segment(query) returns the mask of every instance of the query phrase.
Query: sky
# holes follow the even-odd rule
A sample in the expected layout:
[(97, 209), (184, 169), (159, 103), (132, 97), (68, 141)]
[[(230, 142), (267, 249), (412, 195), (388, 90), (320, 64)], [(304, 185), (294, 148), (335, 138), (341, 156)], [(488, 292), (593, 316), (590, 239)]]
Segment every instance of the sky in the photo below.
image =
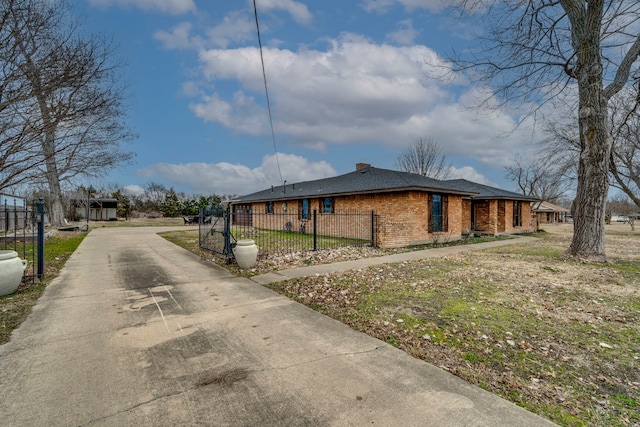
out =
[[(83, 0), (80, 9), (88, 30), (110, 37), (119, 46), (117, 53), (124, 64), (120, 77), (127, 86), (127, 122), (138, 136), (127, 148), (136, 153), (135, 163), (113, 170), (96, 185), (115, 185), (135, 192), (152, 182), (189, 194), (244, 195), (276, 185), (324, 178), (352, 172), (357, 162), (394, 170), (397, 157), (419, 138), (435, 140), (453, 166), (452, 176), (511, 190), (516, 186), (505, 179), (505, 167), (531, 150), (538, 137), (526, 121), (517, 127), (520, 111), (499, 111), (481, 106), (488, 89), (468, 76), (444, 74), (447, 54), (465, 49), (483, 30), (442, 13), (442, 0), (256, 0), (265, 69), (263, 74), (253, 0)], [(272, 122), (267, 105), (264, 75), (266, 79)]]

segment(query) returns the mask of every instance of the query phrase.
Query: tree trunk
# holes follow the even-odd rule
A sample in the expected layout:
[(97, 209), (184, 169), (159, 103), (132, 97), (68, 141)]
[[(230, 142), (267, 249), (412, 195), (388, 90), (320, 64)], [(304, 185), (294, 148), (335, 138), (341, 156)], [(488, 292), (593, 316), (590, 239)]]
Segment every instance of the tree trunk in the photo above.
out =
[(63, 225), (64, 213), (64, 205), (62, 199), (62, 193), (57, 166), (54, 155), (55, 151), (55, 135), (48, 131), (45, 135), (45, 141), (43, 145), (43, 151), (46, 156), (46, 172), (45, 172), (50, 194), (51, 201), (50, 212), (48, 212), (49, 221), (54, 226), (59, 226)]
[(606, 260), (604, 243), (605, 231), (605, 208), (609, 185), (608, 176), (612, 139), (607, 128), (608, 103), (603, 90), (602, 62), (599, 50), (599, 32), (582, 28), (583, 37), (578, 36), (575, 47), (579, 57), (576, 69), (579, 94), (579, 124), (581, 151), (579, 160), (577, 193), (574, 205), (574, 233), (572, 242), (568, 250), (569, 254), (577, 258), (596, 261)]
[(607, 160), (599, 159), (597, 154), (581, 155), (578, 176), (578, 185), (574, 208), (574, 233), (572, 242), (569, 248), (569, 254), (577, 258), (598, 261), (604, 261), (606, 257), (604, 243), (605, 231), (605, 209), (608, 190), (608, 181), (606, 172), (602, 173), (600, 169), (606, 167)]

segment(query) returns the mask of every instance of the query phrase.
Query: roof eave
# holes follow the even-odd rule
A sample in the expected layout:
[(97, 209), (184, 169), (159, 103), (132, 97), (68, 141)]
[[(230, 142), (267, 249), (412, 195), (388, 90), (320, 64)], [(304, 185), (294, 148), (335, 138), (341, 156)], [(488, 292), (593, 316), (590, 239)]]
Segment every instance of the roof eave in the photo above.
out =
[(325, 197), (350, 196), (355, 195), (363, 195), (398, 192), (411, 191), (415, 191), (435, 193), (444, 193), (472, 197), (479, 194), (465, 191), (426, 187), (421, 187), (411, 186), (409, 187), (403, 187), (383, 189), (376, 189), (360, 191), (324, 193), (310, 194), (299, 194), (295, 195), (285, 194), (280, 194), (280, 196), (247, 200), (237, 199), (231, 201), (231, 203), (255, 203), (272, 201), (277, 200), (297, 200), (302, 198)]

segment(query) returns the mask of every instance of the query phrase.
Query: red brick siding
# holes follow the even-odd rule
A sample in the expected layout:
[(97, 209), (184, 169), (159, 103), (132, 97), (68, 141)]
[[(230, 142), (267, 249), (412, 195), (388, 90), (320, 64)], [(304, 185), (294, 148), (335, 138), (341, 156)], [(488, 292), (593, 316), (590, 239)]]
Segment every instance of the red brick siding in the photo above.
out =
[(462, 213), (461, 228), (463, 232), (468, 232), (472, 231), (471, 216), (472, 202), (468, 199), (462, 199)]
[(506, 220), (505, 216), (506, 208), (506, 204), (504, 200), (500, 200), (498, 201), (497, 210), (497, 215), (496, 219), (497, 223), (497, 231), (498, 233), (505, 232), (506, 228)]
[(475, 231), (480, 231), (492, 234), (497, 234), (497, 200), (487, 200), (479, 202), (475, 202), (475, 223), (476, 221)]
[(527, 232), (532, 230), (530, 202), (520, 202), (521, 208), (521, 226), (514, 227), (513, 218), (514, 201), (508, 200), (487, 200), (480, 202), (474, 202), (476, 209), (476, 224), (475, 231), (480, 231), (492, 234), (511, 233)]
[[(439, 233), (429, 233), (429, 224), (428, 193), (416, 191), (406, 191), (366, 195), (340, 196), (334, 198), (334, 208), (338, 213), (353, 211), (364, 213), (374, 211), (376, 216), (375, 228), (376, 246), (389, 248), (434, 242), (459, 239), (464, 231), (471, 230), (471, 201), (456, 195), (447, 195), (447, 231)], [(309, 208), (310, 220), (299, 220), (299, 200), (274, 201), (274, 215), (253, 215), (253, 227), (272, 229), (285, 229), (287, 222), (291, 222), (292, 231), (299, 231), (303, 225), (308, 233), (312, 231), (312, 215), (314, 208), (322, 218), (323, 229), (318, 230), (318, 234), (346, 237), (370, 236), (370, 221), (359, 216), (348, 217), (332, 214), (320, 214), (323, 198), (309, 199)], [(476, 226), (474, 231), (481, 231), (492, 234), (528, 231), (531, 227), (523, 225), (531, 223), (530, 203), (522, 201), (522, 227), (513, 227), (513, 201), (505, 201), (489, 200), (474, 203), (476, 211)], [(254, 203), (253, 213), (266, 213), (266, 203)], [(345, 227), (344, 220), (351, 221)], [(290, 214), (286, 216), (276, 215), (283, 213)], [(286, 202), (286, 213), (282, 208)], [(339, 228), (338, 221), (342, 224)]]
[[(413, 191), (334, 197), (334, 208), (337, 212), (350, 211), (367, 212), (373, 210), (376, 216), (376, 245), (382, 247), (400, 247), (433, 241), (434, 236), (428, 232), (429, 213), (428, 208), (428, 193)], [(254, 215), (253, 226), (258, 228), (285, 229), (286, 222), (291, 222), (292, 230), (297, 232), (304, 223), (308, 233), (311, 229), (311, 225), (299, 219), (299, 201), (288, 200), (286, 213), (294, 216), (264, 215)], [(460, 196), (448, 195), (448, 231), (437, 234), (437, 240), (450, 239), (459, 239), (461, 234), (462, 200)], [(345, 237), (353, 237), (344, 234), (346, 229), (351, 229), (356, 237), (370, 232), (361, 228), (370, 227), (369, 222), (357, 217), (347, 217), (355, 223), (340, 227), (340, 233)], [(314, 209), (321, 212), (322, 198), (309, 199), (309, 211), (311, 216)], [(255, 203), (252, 210), (256, 213), (265, 213), (267, 203)], [(283, 213), (282, 206), (284, 201), (275, 201), (274, 206), (274, 214)], [(327, 225), (327, 229), (317, 231), (321, 234), (332, 235), (331, 226)], [(339, 215), (333, 215), (336, 222), (346, 220)], [(332, 214), (319, 214), (325, 216), (322, 223), (326, 223)]]

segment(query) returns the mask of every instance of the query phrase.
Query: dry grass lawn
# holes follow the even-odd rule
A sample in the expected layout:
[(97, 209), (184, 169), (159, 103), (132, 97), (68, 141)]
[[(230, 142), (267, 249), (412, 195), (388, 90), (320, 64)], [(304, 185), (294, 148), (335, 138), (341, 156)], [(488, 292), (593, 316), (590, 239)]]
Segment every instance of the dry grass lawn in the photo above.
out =
[(610, 262), (603, 264), (581, 263), (566, 259), (563, 254), (570, 242), (572, 226), (548, 226), (537, 243), (450, 255), (443, 258), (380, 266), (271, 284), (273, 289), (362, 331), (389, 343), (562, 425), (639, 426), (640, 420), (640, 231), (632, 232), (627, 224), (612, 224), (607, 231), (607, 253)]

